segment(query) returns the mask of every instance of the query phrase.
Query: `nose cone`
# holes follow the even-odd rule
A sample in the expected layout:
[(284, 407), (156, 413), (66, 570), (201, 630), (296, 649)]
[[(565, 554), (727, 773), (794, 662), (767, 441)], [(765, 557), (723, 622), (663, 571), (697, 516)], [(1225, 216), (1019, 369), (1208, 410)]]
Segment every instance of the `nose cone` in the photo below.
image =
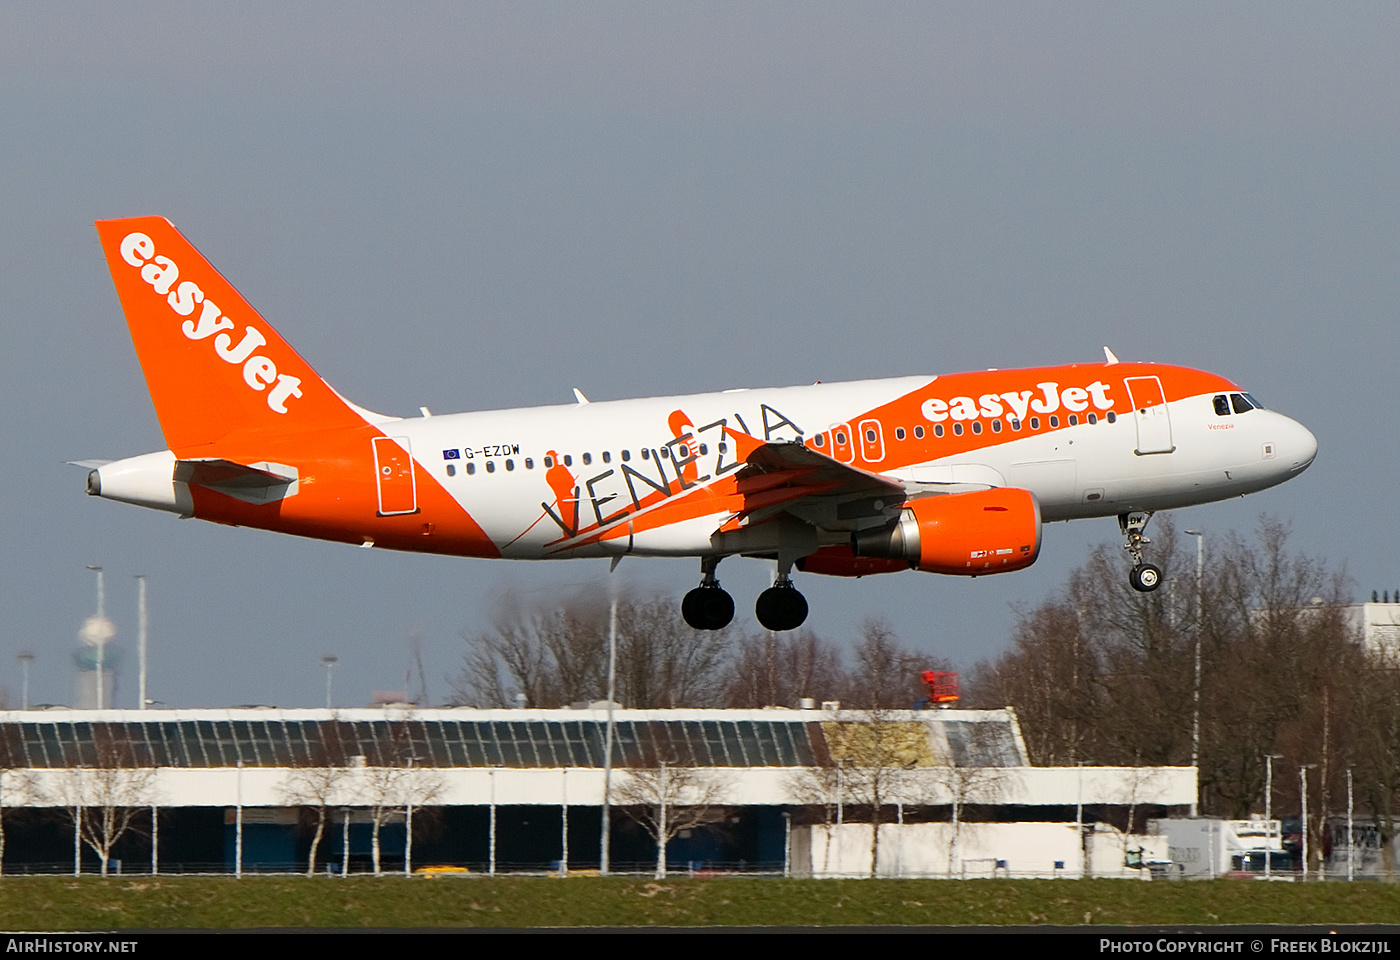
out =
[(1290, 475), (1296, 475), (1312, 464), (1317, 452), (1317, 441), (1313, 433), (1299, 422), (1286, 418), (1281, 418), (1283, 422), (1279, 444), (1279, 459), (1287, 468)]

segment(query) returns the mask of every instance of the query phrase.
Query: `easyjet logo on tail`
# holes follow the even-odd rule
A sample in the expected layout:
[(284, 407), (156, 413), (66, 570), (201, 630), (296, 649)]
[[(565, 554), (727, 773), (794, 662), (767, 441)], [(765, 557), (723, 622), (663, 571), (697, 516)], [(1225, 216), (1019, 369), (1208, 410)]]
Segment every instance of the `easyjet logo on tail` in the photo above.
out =
[[(287, 413), (287, 399), (301, 396), (301, 378), (279, 373), (273, 360), (254, 351), (267, 344), (266, 336), (248, 324), (236, 345), (229, 332), (236, 327), (235, 321), (222, 314), (219, 307), (191, 280), (179, 280), (179, 266), (169, 258), (156, 254), (154, 242), (145, 233), (133, 232), (122, 238), (119, 249), (123, 260), (133, 267), (140, 268), (140, 277), (159, 295), (163, 296), (174, 313), (181, 317), (190, 317), (181, 324), (182, 333), (189, 339), (199, 341), (213, 337), (213, 348), (219, 358), (232, 365), (242, 367), (242, 378), (249, 388), (258, 392), (267, 391), (266, 401), (269, 408), (279, 414)], [(198, 318), (194, 319), (196, 307), (200, 307)]]

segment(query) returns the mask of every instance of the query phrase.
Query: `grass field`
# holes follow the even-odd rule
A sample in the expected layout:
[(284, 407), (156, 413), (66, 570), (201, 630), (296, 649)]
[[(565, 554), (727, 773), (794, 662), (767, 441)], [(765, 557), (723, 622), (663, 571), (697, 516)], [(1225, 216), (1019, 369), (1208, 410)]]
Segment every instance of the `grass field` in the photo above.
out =
[(10, 877), (0, 880), (0, 917), (8, 930), (94, 930), (132, 928), (344, 927), (536, 927), (540, 926), (978, 924), (1323, 924), (1400, 923), (1400, 885), (1373, 883), (1269, 884), (1245, 881), (1154, 883), (1106, 880), (1058, 881), (972, 880), (792, 880), (719, 877), (654, 881), (636, 878), (458, 877), (430, 878), (171, 877), (111, 878)]

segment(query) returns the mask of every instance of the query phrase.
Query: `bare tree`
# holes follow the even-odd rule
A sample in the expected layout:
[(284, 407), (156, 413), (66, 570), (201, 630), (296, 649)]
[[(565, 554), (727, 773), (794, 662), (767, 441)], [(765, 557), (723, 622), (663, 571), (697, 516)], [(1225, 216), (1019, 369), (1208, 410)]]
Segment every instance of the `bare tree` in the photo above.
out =
[(661, 879), (667, 876), (666, 851), (669, 842), (682, 832), (723, 820), (725, 812), (721, 806), (730, 782), (717, 772), (662, 761), (654, 767), (633, 769), (613, 788), (618, 802), (628, 816), (648, 832), (657, 845), (656, 878)]
[[(946, 722), (942, 725), (948, 740), (947, 752), (940, 750), (931, 765), (919, 771), (920, 779), (928, 778), (937, 791), (946, 794), (949, 799), (950, 826), (948, 860), (948, 876), (956, 874), (962, 830), (965, 822), (964, 808), (970, 804), (994, 804), (1000, 801), (1008, 771), (1001, 763), (1006, 759), (1001, 754), (1000, 727), (985, 722), (963, 721), (956, 724)], [(954, 747), (954, 739), (961, 741)]]
[(1358, 767), (1356, 783), (1361, 797), (1376, 819), (1382, 867), (1387, 881), (1396, 877), (1394, 847), (1397, 800), (1400, 796), (1400, 655), (1393, 651), (1373, 650), (1367, 653), (1363, 673), (1352, 701), (1352, 728), (1356, 731), (1355, 758)]
[(862, 624), (860, 637), (854, 649), (855, 666), (847, 679), (845, 692), (841, 698), (842, 705), (847, 708), (876, 710), (909, 709), (927, 694), (920, 681), (922, 671), (928, 669), (947, 669), (946, 662), (915, 651), (903, 645), (888, 622), (879, 618), (867, 618)]
[(819, 810), (823, 827), (824, 847), (823, 864), (829, 869), (831, 857), (832, 829), (838, 817), (838, 810), (846, 802), (844, 778), (840, 767), (828, 754), (819, 758), (816, 766), (801, 768), (789, 773), (785, 782), (787, 793), (797, 804)]
[(885, 711), (871, 711), (861, 718), (823, 723), (827, 744), (833, 762), (839, 770), (843, 803), (848, 800), (868, 809), (871, 829), (871, 851), (870, 874), (873, 878), (878, 873), (880, 831), (885, 804), (904, 800), (910, 795), (912, 786), (911, 772), (922, 763), (926, 763), (930, 755), (926, 725), (920, 720), (899, 719)]
[(725, 684), (724, 705), (742, 708), (759, 708), (767, 706), (795, 706), (800, 699), (807, 697), (820, 701), (839, 700), (849, 684), (838, 647), (808, 630), (785, 633), (768, 632), (739, 638), (730, 661)]
[[(1126, 586), (1117, 547), (1100, 547), (1071, 576), (1064, 592), (1019, 618), (1013, 648), (995, 662), (980, 664), (968, 685), (971, 706), (1016, 706), (1033, 762), (1059, 764), (1165, 765), (1198, 762), (1202, 809), (1241, 818), (1262, 808), (1266, 754), (1282, 754), (1294, 762), (1318, 764), (1318, 816), (1309, 827), (1316, 831), (1364, 737), (1355, 709), (1365, 700), (1357, 631), (1348, 619), (1346, 579), (1324, 562), (1290, 552), (1286, 526), (1265, 517), (1252, 538), (1217, 537), (1198, 578), (1194, 556), (1185, 556), (1170, 517), (1161, 517), (1154, 535), (1154, 561), (1164, 569), (1164, 585), (1155, 593), (1141, 594)], [(1291, 778), (1276, 778), (1277, 801), (1297, 803), (1297, 787)], [(1199, 686), (1195, 666), (1198, 650), (1201, 664)]]
[[(357, 799), (368, 808), (372, 826), (372, 858), (374, 875), (379, 876), (382, 871), (380, 838), (382, 826), (404, 814), (407, 820), (407, 810), (436, 803), (446, 785), (435, 770), (422, 764), (425, 758), (414, 756), (410, 726), (416, 721), (409, 715), (388, 724), (387, 739), (380, 738), (377, 754), (359, 771)], [(411, 838), (406, 835), (406, 854)]]
[(100, 859), (102, 876), (107, 876), (112, 850), (119, 841), (149, 809), (154, 799), (155, 771), (152, 767), (138, 765), (129, 744), (117, 734), (110, 732), (106, 724), (96, 723), (93, 727), (93, 765), (81, 765), (70, 768), (60, 780), (61, 799), (71, 822), (76, 821), (79, 837)]
[(279, 786), (279, 791), (289, 805), (309, 807), (316, 818), (309, 849), (307, 876), (314, 876), (319, 847), (323, 838), (330, 809), (350, 800), (353, 794), (353, 772), (349, 766), (350, 758), (341, 733), (340, 721), (333, 715), (331, 721), (319, 725), (320, 738), (312, 746), (304, 765), (293, 766)]
[[(512, 706), (519, 692), (534, 706), (558, 706), (605, 696), (608, 649), (608, 606), (595, 595), (578, 597), (561, 607), (529, 607), (508, 599), (492, 631), (469, 637), (464, 667), (452, 685), (457, 702), (482, 706)], [(617, 618), (618, 654), (617, 696), (631, 707), (717, 706), (722, 701), (731, 631), (694, 631), (679, 620), (671, 597), (623, 598), (619, 601)]]

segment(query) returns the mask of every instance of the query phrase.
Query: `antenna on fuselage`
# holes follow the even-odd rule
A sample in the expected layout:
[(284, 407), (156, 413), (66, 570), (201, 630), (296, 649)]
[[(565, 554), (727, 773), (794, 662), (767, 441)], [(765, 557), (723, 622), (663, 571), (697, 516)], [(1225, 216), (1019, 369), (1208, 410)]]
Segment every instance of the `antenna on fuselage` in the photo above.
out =
[(578, 404), (586, 404), (590, 402), (577, 387), (573, 388), (573, 393)]
[(1118, 359), (1106, 344), (1103, 348), (1107, 365), (1113, 365), (1119, 363)]

